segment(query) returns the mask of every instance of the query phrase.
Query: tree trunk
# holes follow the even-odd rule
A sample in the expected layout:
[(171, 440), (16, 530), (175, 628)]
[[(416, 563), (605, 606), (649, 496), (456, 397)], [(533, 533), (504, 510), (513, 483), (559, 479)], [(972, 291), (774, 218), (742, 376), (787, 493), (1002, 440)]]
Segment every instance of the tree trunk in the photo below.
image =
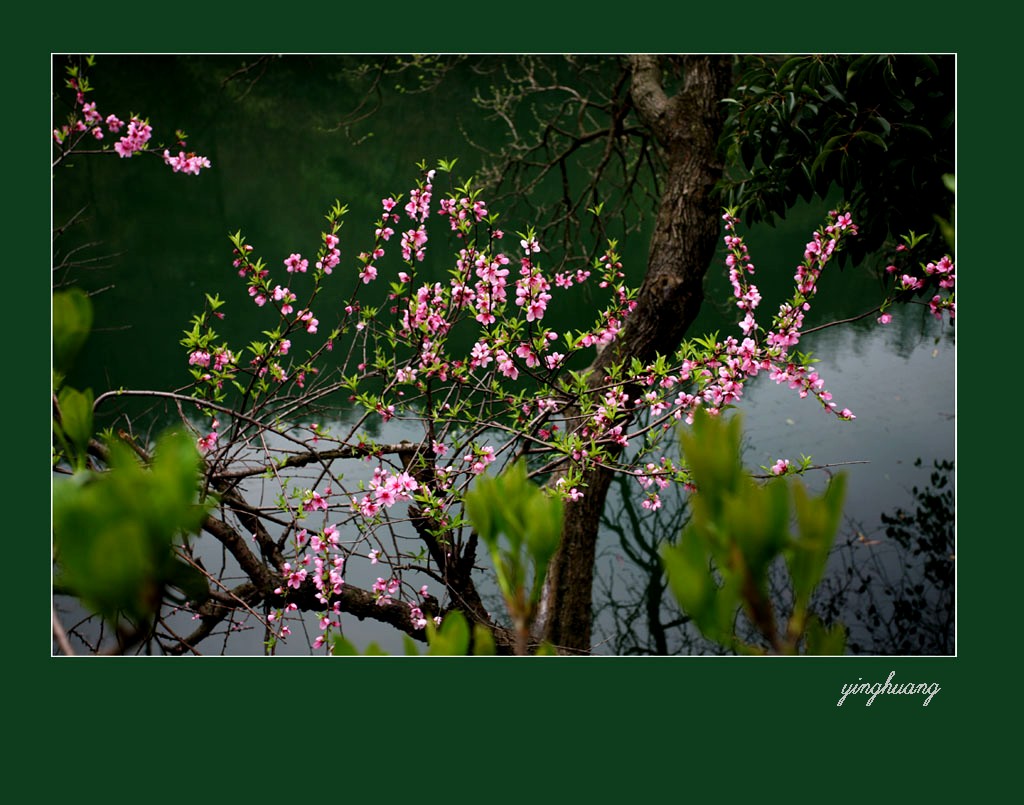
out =
[[(644, 363), (675, 350), (698, 312), (703, 298), (703, 280), (715, 250), (720, 230), (720, 210), (712, 191), (723, 170), (716, 152), (724, 116), (720, 101), (730, 88), (731, 59), (719, 56), (681, 57), (685, 78), (683, 88), (671, 98), (664, 93), (661, 67), (655, 55), (632, 56), (631, 98), (639, 118), (652, 132), (664, 154), (667, 167), (657, 220), (651, 243), (647, 271), (636, 306), (620, 336), (593, 361), (590, 382), (592, 389), (603, 384), (608, 365), (637, 358)], [(549, 568), (540, 622), (544, 638), (566, 653), (589, 653), (591, 637), (592, 591), (598, 529), (611, 478), (609, 472), (598, 468), (585, 472), (586, 490), (580, 502), (566, 504), (562, 543)]]

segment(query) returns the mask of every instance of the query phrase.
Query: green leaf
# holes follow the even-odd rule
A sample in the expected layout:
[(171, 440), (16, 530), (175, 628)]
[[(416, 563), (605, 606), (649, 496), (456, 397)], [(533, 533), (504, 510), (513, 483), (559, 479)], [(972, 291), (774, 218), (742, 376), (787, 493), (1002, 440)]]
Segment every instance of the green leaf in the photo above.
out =
[(464, 503), (468, 519), (480, 537), (489, 547), (495, 539), (496, 533), (491, 488), (495, 483), (493, 477), (485, 474), (477, 480), (476, 484), (465, 496)]
[(360, 656), (359, 650), (352, 642), (342, 635), (338, 635), (334, 637), (332, 656)]
[(467, 518), (488, 547), (500, 587), (512, 617), (529, 617), (532, 613), (522, 611), (522, 601), (529, 600), (531, 607), (539, 600), (548, 564), (558, 547), (561, 538), (563, 505), (559, 497), (546, 493), (529, 480), (525, 462), (521, 460), (510, 465), (498, 478), (485, 474), (477, 480), (464, 499)]
[(710, 639), (721, 642), (729, 639), (729, 634), (720, 627), (722, 605), (728, 606), (728, 602), (717, 601), (719, 589), (711, 573), (710, 556), (695, 530), (687, 528), (676, 545), (664, 545), (661, 555), (671, 590), (681, 609), (690, 616), (704, 635)]
[(93, 311), (91, 301), (84, 291), (78, 288), (71, 288), (70, 290), (53, 293), (52, 302), (53, 332), (53, 365), (56, 370), (66, 375), (73, 363), (90, 332), (93, 320)]
[(58, 405), (60, 412), (60, 427), (64, 435), (80, 456), (84, 455), (93, 434), (93, 404), (94, 400), (92, 391), (88, 389), (84, 392), (65, 386), (58, 395)]
[(159, 439), (151, 470), (141, 465), (132, 449), (120, 442), (110, 444), (108, 472), (80, 472), (53, 486), (53, 540), (58, 580), (87, 606), (109, 620), (115, 620), (121, 612), (135, 619), (148, 619), (157, 609), (165, 585), (176, 586), (188, 595), (203, 598), (206, 586), (176, 559), (173, 547), (184, 533), (197, 531), (212, 501), (201, 504), (196, 501), (199, 484), (198, 465), (194, 446), (185, 434), (170, 433)]
[(836, 623), (826, 628), (816, 616), (811, 616), (808, 621), (805, 636), (805, 650), (808, 655), (820, 655), (839, 656), (844, 654), (846, 641), (846, 630), (842, 623)]
[(840, 474), (834, 477), (823, 495), (818, 498), (810, 497), (801, 483), (793, 479), (794, 500), (797, 518), (798, 536), (787, 556), (787, 563), (794, 589), (794, 606), (799, 609), (806, 605), (823, 576), (841, 518), (847, 476)]
[(840, 90), (834, 84), (826, 84), (824, 88), (827, 93), (835, 98), (841, 103), (846, 103), (846, 99)]
[(844, 134), (831, 137), (824, 145), (812, 163), (810, 171), (813, 176), (823, 171), (829, 158), (834, 153), (840, 150), (843, 143), (849, 136)]
[(871, 132), (862, 130), (857, 132), (853, 136), (855, 139), (864, 140), (878, 147), (884, 151), (888, 150), (888, 146), (884, 140), (879, 136)]
[(439, 629), (435, 627), (431, 621), (427, 622), (428, 648), (427, 655), (436, 656), (463, 656), (468, 653), (470, 640), (470, 629), (465, 617), (461, 612), (455, 610), (446, 614)]
[(484, 626), (480, 624), (475, 624), (473, 630), (473, 654), (476, 656), (492, 656), (496, 654), (496, 648), (492, 632)]

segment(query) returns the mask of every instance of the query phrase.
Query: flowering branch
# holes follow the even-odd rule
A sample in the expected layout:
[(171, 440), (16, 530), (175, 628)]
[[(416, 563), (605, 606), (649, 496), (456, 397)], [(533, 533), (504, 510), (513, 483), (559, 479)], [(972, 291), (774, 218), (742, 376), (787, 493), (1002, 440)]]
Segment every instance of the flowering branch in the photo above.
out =
[[(115, 153), (124, 160), (138, 154), (156, 154), (175, 172), (198, 175), (202, 169), (212, 167), (209, 158), (182, 150), (175, 155), (169, 149), (150, 144), (154, 133), (147, 119), (133, 114), (126, 122), (115, 114), (102, 115), (94, 101), (87, 101), (87, 96), (93, 89), (83, 68), (70, 64), (67, 68), (66, 87), (74, 93), (74, 103), (66, 122), (51, 132), (56, 152), (51, 165), (55, 167), (73, 154)], [(101, 144), (108, 135), (120, 135), (111, 148), (104, 143), (101, 147), (90, 149), (83, 145), (90, 139)], [(178, 146), (184, 149), (187, 137), (179, 130), (175, 135)], [(92, 66), (92, 57), (87, 60), (87, 66)]]
[[(548, 494), (573, 502), (586, 495), (582, 470), (596, 465), (634, 477), (645, 491), (644, 508), (660, 508), (659, 492), (672, 482), (694, 489), (687, 468), (665, 457), (649, 461), (678, 422), (691, 423), (698, 407), (716, 415), (741, 401), (745, 382), (763, 372), (845, 421), (855, 415), (837, 406), (807, 358), (796, 351), (821, 272), (856, 229), (848, 213), (833, 211), (822, 230), (814, 234), (794, 275), (794, 296), (781, 304), (768, 327), (757, 322), (760, 293), (751, 280), (755, 270), (732, 214), (725, 214), (727, 266), (741, 318), (741, 337), (690, 339), (673, 356), (660, 356), (651, 364), (610, 365), (597, 386), (570, 368), (580, 351), (613, 343), (636, 304), (634, 291), (625, 286), (614, 242), (585, 269), (548, 276), (538, 261), (544, 251), (531, 228), (518, 233), (519, 257), (503, 250), (504, 231), (469, 181), (434, 203), (436, 171), (422, 168), (422, 177), (407, 194), (384, 197), (369, 250), (355, 254), (353, 273), (337, 273), (344, 265), (339, 234), (347, 208), (334, 204), (314, 259), (293, 251), (282, 262), (288, 283), (280, 282), (240, 231), (232, 237), (234, 266), (253, 303), (271, 314), (263, 338), (240, 350), (221, 340), (214, 328), (227, 302), (211, 296), (184, 336), (195, 404), (214, 418), (197, 445), (206, 455), (211, 493), (227, 494), (234, 516), (266, 521), (269, 529), (248, 525), (273, 571), (254, 574), (273, 606), (274, 641), (290, 637), (287, 619), (300, 610), (316, 610), (322, 628), (313, 647), (329, 650), (344, 613), (363, 612), (370, 597), (385, 622), (402, 612), (400, 628), (421, 639), (429, 616), (439, 621), (448, 609), (459, 609), (495, 630), (500, 628), (483, 607), (471, 575), (477, 538), (466, 526), (462, 507), (465, 494), (485, 469), (528, 457), (530, 477), (549, 481)], [(550, 304), (587, 282), (609, 295), (592, 328), (559, 334), (544, 324)], [(418, 278), (428, 250), (435, 245), (430, 215), (443, 217), (457, 246), (448, 284)], [(335, 436), (338, 423), (296, 422), (295, 414), (342, 395), (356, 419)], [(347, 274), (351, 286), (329, 334), (320, 334), (323, 289)], [(351, 592), (342, 570), (356, 558), (388, 568), (369, 591)], [(256, 480), (278, 487), (275, 507), (246, 509), (234, 488)], [(364, 429), (375, 420), (380, 427), (394, 421), (422, 429), (416, 440), (377, 442)], [(348, 481), (334, 467), (338, 461), (369, 462), (370, 477)], [(444, 585), (437, 608), (424, 608), (428, 587), (412, 580), (417, 573)], [(400, 524), (410, 523), (421, 547), (405, 547)], [(288, 454), (259, 435), (281, 437), (299, 448)], [(402, 267), (386, 274), (386, 256), (394, 250)], [(296, 472), (316, 468), (315, 483), (307, 486)], [(343, 355), (329, 370), (325, 362), (340, 346)], [(370, 292), (388, 277), (382, 300)], [(771, 473), (791, 470), (786, 461)]]

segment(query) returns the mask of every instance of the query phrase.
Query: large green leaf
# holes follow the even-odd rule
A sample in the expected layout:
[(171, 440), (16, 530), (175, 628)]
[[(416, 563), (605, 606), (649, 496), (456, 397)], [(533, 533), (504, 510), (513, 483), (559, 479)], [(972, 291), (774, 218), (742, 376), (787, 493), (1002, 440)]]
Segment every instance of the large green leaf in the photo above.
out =
[(117, 441), (109, 446), (110, 469), (104, 472), (77, 472), (72, 478), (56, 480), (53, 491), (53, 531), (58, 583), (103, 617), (113, 620), (121, 613), (137, 619), (147, 618), (157, 609), (165, 586), (176, 586), (192, 600), (201, 600), (208, 593), (204, 578), (199, 573), (175, 558), (174, 545), (183, 534), (198, 530), (209, 504), (198, 504), (199, 475), (195, 447), (184, 433), (172, 433), (160, 438), (151, 469), (143, 466), (131, 449)]
[(73, 450), (72, 461), (80, 468), (85, 465), (79, 459), (83, 458), (93, 433), (93, 408), (94, 398), (91, 389), (83, 392), (65, 386), (58, 395), (58, 406), (60, 410), (60, 422), (57, 426), (67, 441), (69, 449)]
[(468, 654), (470, 642), (470, 628), (464, 615), (458, 611), (453, 611), (445, 614), (441, 627), (437, 628), (428, 620), (427, 631), (429, 648), (426, 654), (431, 656), (446, 655), (462, 656)]
[(91, 301), (84, 291), (78, 288), (71, 288), (70, 290), (55, 292), (52, 297), (53, 341), (53, 367), (59, 372), (66, 374), (87, 338), (92, 327), (93, 313)]

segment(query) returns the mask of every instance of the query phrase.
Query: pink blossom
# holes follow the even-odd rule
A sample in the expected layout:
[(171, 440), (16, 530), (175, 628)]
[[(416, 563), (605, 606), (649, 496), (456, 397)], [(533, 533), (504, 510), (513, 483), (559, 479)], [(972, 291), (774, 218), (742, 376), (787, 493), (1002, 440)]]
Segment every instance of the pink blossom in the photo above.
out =
[(394, 489), (392, 487), (384, 486), (378, 488), (375, 492), (376, 499), (381, 505), (388, 508), (394, 505), (397, 501), (397, 496)]
[(293, 569), (290, 563), (286, 562), (281, 570), (287, 579), (287, 586), (298, 590), (307, 576), (307, 570), (304, 568)]
[(279, 284), (274, 288), (272, 296), (275, 301), (284, 302), (281, 306), (281, 315), (289, 315), (293, 310), (292, 302), (296, 301), (296, 296), (287, 288), (282, 288)]
[(512, 359), (504, 350), (499, 349), (496, 353), (496, 358), (499, 370), (504, 376), (514, 380), (518, 378), (519, 372)]
[(425, 256), (425, 252), (424, 247), (428, 239), (425, 227), (421, 226), (414, 230), (409, 230), (403, 233), (401, 240), (401, 247), (403, 259), (409, 261), (415, 255), (416, 261), (422, 261)]
[(313, 315), (311, 311), (303, 311), (299, 316), (297, 320), (305, 323), (307, 332), (311, 334), (316, 334), (319, 322)]
[(205, 437), (198, 439), (197, 443), (197, 447), (201, 453), (205, 453), (212, 449), (216, 446), (219, 435), (215, 430)]
[(198, 175), (202, 169), (212, 167), (208, 158), (191, 153), (186, 154), (183, 150), (176, 156), (172, 156), (168, 150), (165, 150), (163, 156), (164, 162), (172, 168), (174, 172), (182, 172), (188, 174)]
[(311, 491), (308, 493), (308, 500), (304, 501), (304, 506), (306, 510), (313, 511), (320, 510), (327, 511), (328, 507), (328, 504), (325, 498), (315, 491)]
[(545, 357), (545, 362), (549, 369), (553, 369), (559, 365), (564, 360), (565, 356), (564, 354), (557, 352), (553, 352)]
[(655, 493), (650, 495), (642, 501), (641, 506), (647, 510), (654, 511), (660, 508), (662, 504), (662, 502), (658, 494)]
[(479, 367), (485, 367), (493, 360), (490, 347), (485, 341), (481, 340), (475, 343), (471, 350), (471, 355), (470, 366), (474, 368)]
[(373, 518), (379, 513), (380, 507), (369, 495), (365, 495), (358, 503), (353, 502), (353, 507), (358, 509), (363, 516), (367, 518)]
[(129, 158), (135, 153), (144, 149), (152, 134), (152, 129), (148, 124), (134, 116), (129, 123), (127, 133), (114, 146), (115, 151), (123, 158)]
[(495, 450), (490, 445), (476, 450), (473, 453), (465, 455), (464, 460), (471, 463), (471, 469), (475, 474), (479, 474), (483, 472), (489, 464), (495, 460)]
[(305, 273), (308, 268), (308, 260), (304, 259), (299, 253), (292, 253), (289, 257), (284, 260), (284, 265), (286, 266), (286, 270), (290, 273), (296, 272)]

